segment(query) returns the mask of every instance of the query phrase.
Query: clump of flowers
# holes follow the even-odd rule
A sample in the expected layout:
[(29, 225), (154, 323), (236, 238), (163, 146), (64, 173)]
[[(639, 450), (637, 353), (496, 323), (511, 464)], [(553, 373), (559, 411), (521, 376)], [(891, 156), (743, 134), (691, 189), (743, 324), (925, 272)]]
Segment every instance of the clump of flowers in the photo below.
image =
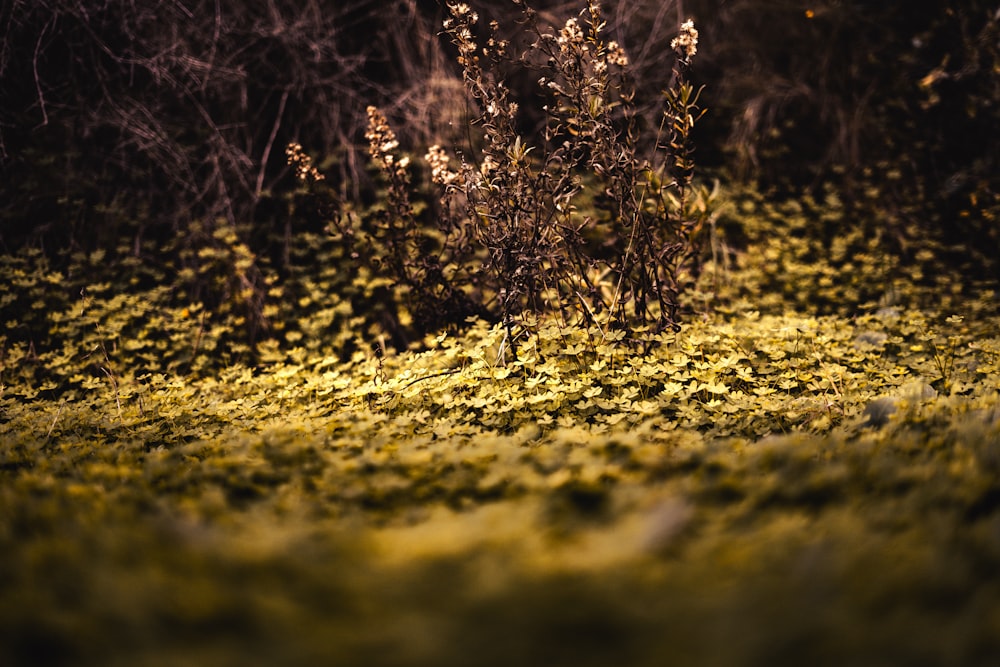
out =
[(607, 43), (607, 51), (606, 56), (607, 62), (617, 67), (625, 68), (628, 64), (628, 59), (622, 47), (616, 41), (612, 40)]
[(671, 41), (670, 47), (678, 52), (684, 60), (689, 61), (696, 55), (699, 35), (693, 21), (689, 19), (681, 23), (679, 35)]
[(295, 167), (296, 178), (304, 182), (315, 182), (323, 181), (325, 177), (313, 166), (312, 159), (304, 151), (303, 147), (300, 144), (292, 142), (286, 148), (287, 163)]
[(389, 125), (384, 115), (374, 106), (368, 106), (366, 110), (368, 118), (368, 129), (365, 136), (369, 143), (369, 154), (380, 168), (384, 171), (393, 173), (397, 179), (409, 183), (409, 177), (407, 170), (409, 163), (408, 156), (397, 159), (394, 152), (399, 148), (399, 143), (394, 132)]
[(434, 183), (440, 185), (447, 187), (454, 185), (462, 185), (462, 180), (461, 175), (450, 170), (450, 158), (442, 147), (436, 144), (428, 148), (425, 158), (431, 168), (431, 178)]
[(575, 49), (579, 49), (584, 51), (588, 48), (584, 41), (584, 36), (583, 32), (579, 26), (578, 21), (575, 17), (569, 18), (556, 39), (562, 53), (568, 53)]

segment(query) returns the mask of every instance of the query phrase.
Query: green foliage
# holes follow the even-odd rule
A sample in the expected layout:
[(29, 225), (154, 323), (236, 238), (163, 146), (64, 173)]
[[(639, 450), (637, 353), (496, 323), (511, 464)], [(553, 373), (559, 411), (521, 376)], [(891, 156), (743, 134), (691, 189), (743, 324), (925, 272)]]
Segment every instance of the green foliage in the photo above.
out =
[[(992, 622), (1000, 603), (996, 486), (1000, 468), (1000, 345), (996, 321), (968, 309), (966, 318), (915, 311), (886, 312), (853, 320), (745, 314), (693, 323), (641, 355), (623, 337), (538, 321), (515, 361), (502, 328), (476, 321), (462, 337), (444, 334), (426, 340), (427, 350), (376, 357), (357, 351), (349, 361), (316, 355), (258, 370), (235, 366), (203, 379), (119, 367), (68, 392), (31, 395), (31, 382), (4, 371), (0, 421), (0, 662), (15, 666), (47, 661), (80, 664), (141, 664), (163, 659), (196, 664), (466, 664), (471, 650), (484, 665), (529, 664), (539, 653), (569, 654), (576, 665), (606, 664), (626, 652), (634, 664), (655, 664), (667, 650), (706, 665), (854, 663), (878, 654), (892, 664), (948, 646), (960, 664), (976, 664), (1000, 652)], [(80, 318), (127, 329), (97, 290)], [(871, 419), (876, 401), (892, 404), (884, 418)], [(793, 659), (775, 651), (791, 642), (798, 647)]]
[(987, 313), (996, 312), (995, 281), (982, 278), (978, 271), (963, 272), (946, 245), (913, 231), (902, 239), (880, 214), (862, 214), (858, 209), (846, 206), (831, 187), (821, 200), (805, 195), (792, 200), (767, 197), (751, 189), (731, 190), (721, 196), (710, 229), (711, 258), (703, 268), (698, 290), (691, 300), (703, 309), (740, 310), (752, 309), (777, 314), (790, 310), (803, 313), (849, 316), (891, 307), (932, 307), (941, 310), (971, 308)]
[(107, 382), (126, 383), (149, 372), (195, 377), (210, 376), (234, 364), (255, 365), (326, 355), (348, 358), (361, 345), (369, 345), (390, 330), (386, 304), (390, 288), (363, 271), (348, 272), (347, 249), (328, 233), (303, 231), (270, 242), (280, 251), (277, 257), (255, 257), (233, 227), (219, 226), (210, 235), (194, 224), (197, 233), (175, 240), (177, 246), (155, 263), (125, 248), (116, 253), (73, 253), (55, 263), (37, 249), (0, 256), (0, 279), (11, 288), (0, 295), (0, 382), (26, 397), (63, 395), (73, 400), (82, 388)]
[[(294, 184), (279, 148), (291, 140), (306, 141), (329, 157), (324, 166), (338, 192), (358, 197), (368, 184), (354, 145), (362, 134), (364, 102), (410, 89), (422, 90), (441, 57), (428, 24), (415, 5), (385, 13), (363, 1), (272, 2), (265, 7), (231, 8), (209, 0), (176, 3), (160, 8), (118, 0), (87, 5), (70, 0), (6, 3), (0, 18), (0, 251), (14, 255), (41, 248), (50, 271), (66, 275), (82, 266), (72, 255), (102, 253), (108, 266), (135, 263), (149, 269), (141, 287), (169, 286), (169, 294), (152, 297), (153, 309), (199, 307), (206, 327), (225, 326), (222, 358), (251, 361), (281, 333), (274, 308), (290, 313), (273, 281), (289, 270), (281, 255), (290, 243), (280, 238)], [(349, 317), (335, 296), (326, 305), (339, 313), (323, 336), (344, 343), (340, 328)], [(118, 286), (135, 276), (131, 266), (120, 273), (105, 266), (91, 282), (109, 281)], [(31, 335), (40, 344), (48, 327), (42, 326)], [(66, 299), (76, 299), (83, 284), (75, 284)], [(304, 298), (301, 285), (292, 285), (297, 298)]]
[[(720, 262), (708, 264), (702, 282), (718, 280), (719, 296), (680, 332), (566, 327), (558, 317), (526, 318), (509, 328), (474, 319), (461, 330), (433, 332), (411, 350), (380, 344), (380, 302), (394, 288), (351, 260), (343, 232), (363, 238), (378, 220), (346, 215), (336, 235), (291, 216), (255, 259), (268, 298), (260, 307), (271, 327), (253, 355), (242, 334), (247, 308), (240, 272), (248, 270), (248, 229), (205, 233), (176, 252), (186, 263), (155, 265), (123, 251), (114, 256), (79, 253), (54, 266), (40, 251), (8, 255), (0, 259), (0, 278), (12, 287), (0, 300), (0, 664), (113, 664), (467, 664), (470, 650), (486, 665), (530, 664), (540, 654), (567, 655), (573, 664), (656, 664), (668, 653), (704, 665), (864, 663), (873, 655), (895, 664), (948, 647), (961, 665), (988, 661), (1000, 653), (993, 622), (1000, 607), (996, 487), (1000, 468), (1000, 342), (994, 292), (939, 292), (939, 310), (912, 308), (932, 294), (898, 264), (884, 264), (895, 303), (868, 312), (852, 305), (882, 295), (885, 285), (863, 291), (881, 257), (860, 232), (845, 239), (837, 202), (772, 203), (748, 193), (710, 226)], [(227, 297), (224, 302), (195, 301), (199, 284)]]
[[(663, 134), (672, 163), (660, 174), (645, 172), (664, 199), (638, 202), (642, 214), (697, 220), (712, 258), (691, 256), (677, 283), (686, 289), (686, 327), (570, 326), (559, 312), (504, 318), (470, 228), (435, 226), (441, 219), (478, 224), (468, 211), (422, 193), (419, 172), (390, 149), (389, 205), (345, 201), (336, 186), (265, 197), (269, 213), (251, 223), (227, 218), (195, 219), (170, 235), (143, 236), (143, 217), (124, 222), (104, 251), (35, 249), (35, 243), (0, 256), (0, 664), (466, 665), (662, 663), (665, 655), (688, 665), (992, 664), (1000, 656), (1000, 337), (995, 284), (958, 277), (946, 238), (923, 238), (870, 208), (830, 195), (784, 202), (755, 193), (718, 190), (723, 209), (684, 178), (689, 158), (672, 129)], [(582, 247), (594, 249), (623, 209), (596, 185), (601, 161), (564, 152), (591, 171), (535, 196), (576, 205), (568, 220), (587, 221)], [(607, 104), (560, 96), (558, 138), (616, 139), (595, 121)], [(489, 303), (491, 319), (454, 307), (441, 319), (462, 325), (440, 330), (413, 304)], [(684, 122), (697, 91), (678, 87), (667, 123)], [(526, 140), (504, 159), (538, 169)], [(299, 155), (294, 166), (315, 182), (310, 162)]]
[[(802, 429), (821, 432), (850, 423), (869, 401), (882, 394), (905, 395), (913, 387), (927, 385), (934, 394), (967, 394), (994, 372), (995, 352), (989, 318), (970, 329), (959, 316), (948, 322), (957, 331), (944, 338), (923, 314), (888, 310), (856, 318), (849, 327), (836, 318), (774, 317), (751, 312), (692, 324), (681, 334), (661, 333), (651, 340), (645, 331), (637, 334), (649, 349), (642, 355), (621, 331), (603, 337), (599, 330), (561, 331), (557, 322), (539, 323), (521, 346), (517, 359), (510, 355), (503, 329), (477, 327), (466, 333), (461, 346), (444, 335), (428, 342), (432, 350), (405, 360), (400, 373), (393, 373), (397, 360), (384, 360), (367, 383), (355, 389), (356, 394), (389, 415), (419, 414), (457, 424), (514, 432), (530, 423), (545, 432), (553, 427), (582, 428), (599, 434), (620, 425), (646, 433), (671, 430), (694, 431), (714, 438), (739, 436), (753, 439)], [(515, 339), (529, 331), (518, 329)]]
[(695, 10), (713, 18), (703, 22), (706, 46), (704, 60), (718, 132), (729, 130), (727, 169), (767, 189), (795, 195), (804, 189), (823, 194), (832, 184), (852, 216), (878, 218), (889, 242), (885, 250), (911, 261), (908, 245), (932, 241), (940, 262), (955, 276), (996, 279), (999, 242), (996, 233), (1000, 182), (993, 142), (982, 140), (1000, 132), (1000, 86), (996, 74), (1000, 61), (1000, 16), (989, 0), (949, 1), (919, 5), (855, 3), (823, 0), (805, 5), (753, 1), (736, 3), (709, 0), (695, 3)]

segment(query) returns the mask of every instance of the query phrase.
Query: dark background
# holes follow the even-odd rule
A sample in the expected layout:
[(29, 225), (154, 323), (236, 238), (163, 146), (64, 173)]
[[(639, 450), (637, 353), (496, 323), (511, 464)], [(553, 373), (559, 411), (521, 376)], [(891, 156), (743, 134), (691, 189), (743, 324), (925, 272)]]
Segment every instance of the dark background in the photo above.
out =
[[(419, 157), (430, 143), (460, 144), (467, 135), (465, 98), (450, 46), (438, 32), (446, 10), (434, 0), (271, 0), (249, 3), (191, 0), (136, 3), (129, 0), (5, 0), (0, 18), (0, 253), (41, 252), (57, 268), (75, 253), (101, 251), (109, 264), (126, 257), (155, 263), (219, 243), (218, 225), (237, 228), (251, 258), (278, 256), (273, 239), (289, 232), (296, 184), (283, 151), (294, 140), (312, 154), (341, 199), (365, 204), (375, 197), (363, 136), (366, 105), (376, 104), (387, 114), (406, 150)], [(916, 238), (934, 238), (945, 266), (988, 281), (997, 278), (998, 142), (1000, 48), (997, 9), (989, 0), (952, 0), (936, 3), (763, 0), (632, 0), (605, 2), (609, 36), (625, 46), (639, 93), (637, 101), (648, 126), (654, 126), (671, 72), (669, 43), (681, 19), (694, 16), (702, 37), (690, 77), (705, 88), (702, 100), (709, 112), (696, 128), (698, 175), (718, 179), (732, 192), (749, 186), (778, 199), (834, 191), (855, 220), (887, 229), (887, 252), (906, 254)], [(516, 70), (507, 74), (521, 105), (521, 129), (529, 136), (543, 119), (534, 76)], [(470, 2), (485, 22), (495, 17), (518, 46), (518, 14), (512, 3)], [(534, 2), (544, 21), (557, 26), (583, 8), (576, 2)], [(302, 220), (299, 228), (322, 230), (323, 220)]]

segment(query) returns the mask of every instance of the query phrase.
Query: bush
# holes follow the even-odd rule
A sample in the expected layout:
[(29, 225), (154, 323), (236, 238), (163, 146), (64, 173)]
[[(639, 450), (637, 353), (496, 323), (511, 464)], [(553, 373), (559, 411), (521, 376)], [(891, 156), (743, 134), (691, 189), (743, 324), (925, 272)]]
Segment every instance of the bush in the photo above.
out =
[(0, 22), (0, 250), (16, 255), (24, 248), (41, 249), (53, 271), (72, 271), (74, 253), (102, 252), (106, 265), (119, 267), (114, 283), (128, 281), (126, 266), (147, 264), (171, 270), (160, 273), (164, 285), (213, 311), (240, 310), (243, 343), (252, 346), (271, 333), (273, 323), (265, 312), (274, 301), (269, 280), (296, 270), (282, 264), (288, 258), (286, 195), (295, 187), (280, 149), (291, 140), (306, 141), (329, 157), (325, 168), (341, 193), (358, 198), (366, 180), (356, 158), (367, 101), (399, 96), (433, 77), (436, 44), (414, 4), (398, 3), (403, 14), (378, 12), (366, 2), (278, 1), (243, 8), (205, 0), (157, 5), (124, 0), (5, 2)]
[(797, 197), (804, 190), (820, 198), (831, 183), (855, 223), (865, 221), (881, 228), (868, 233), (885, 235), (883, 249), (907, 263), (917, 263), (928, 243), (935, 246), (934, 259), (957, 276), (997, 279), (1000, 247), (995, 225), (1000, 208), (1000, 171), (991, 137), (1000, 134), (1000, 85), (995, 73), (1000, 65), (1000, 18), (994, 3), (983, 1), (912, 4), (823, 1), (808, 4), (784, 2), (722, 2), (707, 0), (695, 3), (693, 11), (712, 18), (702, 23), (706, 34), (702, 76), (710, 83), (718, 133), (727, 130), (731, 172), (782, 198)]
[[(532, 312), (557, 312), (565, 324), (596, 325), (600, 330), (652, 328), (654, 332), (678, 328), (679, 292), (698, 252), (699, 233), (707, 217), (706, 194), (694, 187), (691, 130), (703, 112), (698, 105), (699, 92), (685, 78), (697, 46), (697, 30), (687, 21), (671, 45), (675, 56), (673, 85), (664, 93), (665, 105), (656, 142), (647, 152), (639, 142), (625, 52), (617, 42), (603, 39), (605, 22), (597, 2), (589, 2), (579, 18), (570, 18), (557, 33), (540, 28), (536, 11), (517, 1), (534, 42), (524, 57), (515, 58), (494, 20), (482, 46), (476, 41), (479, 15), (466, 4), (452, 4), (444, 28), (455, 46), (480, 138), (454, 149), (461, 164), (451, 171), (449, 153), (437, 144), (425, 156), (440, 197), (429, 219), (422, 219), (411, 197), (410, 157), (399, 155), (399, 140), (377, 107), (368, 107), (370, 155), (386, 181), (385, 203), (358, 226), (348, 226), (353, 213), (342, 214), (337, 232), (357, 249), (353, 254), (400, 285), (423, 326), (434, 328), (487, 312), (510, 330), (514, 320)], [(538, 82), (547, 96), (545, 125), (539, 145), (532, 145), (518, 132), (518, 110), (505, 75), (515, 65), (541, 73)], [(290, 149), (300, 176), (317, 186), (322, 179), (296, 146)]]

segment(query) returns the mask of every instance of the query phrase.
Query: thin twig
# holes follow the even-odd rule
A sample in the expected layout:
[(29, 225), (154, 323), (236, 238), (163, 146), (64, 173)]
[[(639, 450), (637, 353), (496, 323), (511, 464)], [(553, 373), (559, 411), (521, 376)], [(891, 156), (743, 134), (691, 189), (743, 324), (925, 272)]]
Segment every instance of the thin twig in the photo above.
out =
[(65, 402), (61, 402), (56, 414), (53, 419), (51, 424), (46, 434), (46, 441), (50, 438), (53, 431), (57, 424), (59, 418), (61, 414), (65, 407)]
[(220, 38), (221, 28), (221, 9), (219, 0), (215, 0), (215, 24), (213, 38), (209, 56), (207, 60), (206, 68), (200, 88), (201, 92), (205, 92), (213, 71), (215, 59)]
[(43, 27), (39, 35), (34, 51), (32, 64), (34, 79), (40, 107), (43, 119), (41, 124), (34, 129), (45, 126), (49, 123), (44, 95), (42, 89), (40, 77), (38, 69), (38, 61), (42, 43), (45, 34), (55, 21), (55, 16), (53, 19), (47, 23)]
[(108, 377), (112, 385), (115, 396), (119, 421), (120, 425), (124, 427), (124, 423), (123, 414), (120, 397), (119, 386), (117, 379), (108, 367), (102, 366), (101, 369)]
[(450, 370), (441, 371), (418, 378), (412, 380), (403, 386), (402, 389), (406, 389), (416, 383), (425, 380), (443, 376), (456, 374), (462, 371), (464, 369), (448, 369)]
[(287, 87), (283, 93), (279, 102), (279, 106), (273, 126), (261, 158), (260, 168), (255, 187), (254, 198), (259, 199), (262, 191), (268, 162), (270, 153), (279, 130), (290, 93)]

